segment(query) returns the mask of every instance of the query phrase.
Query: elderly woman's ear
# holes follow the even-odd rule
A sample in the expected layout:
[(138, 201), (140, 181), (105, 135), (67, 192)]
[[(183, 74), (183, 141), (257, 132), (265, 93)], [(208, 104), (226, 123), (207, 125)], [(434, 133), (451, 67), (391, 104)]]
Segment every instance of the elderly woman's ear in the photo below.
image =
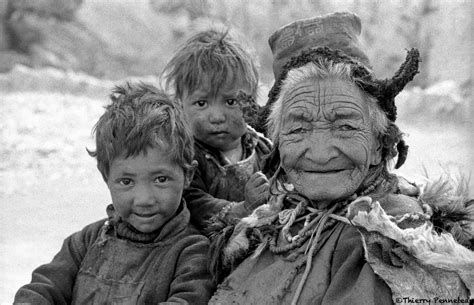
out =
[(265, 158), (263, 166), (262, 171), (267, 177), (272, 177), (276, 172), (280, 164), (280, 157), (278, 148), (278, 144), (279, 143), (275, 142), (273, 148), (269, 154)]
[(382, 160), (382, 149), (381, 138), (379, 138), (374, 142), (374, 146), (372, 149), (371, 160), (371, 164), (369, 165), (374, 166), (380, 164), (380, 163)]

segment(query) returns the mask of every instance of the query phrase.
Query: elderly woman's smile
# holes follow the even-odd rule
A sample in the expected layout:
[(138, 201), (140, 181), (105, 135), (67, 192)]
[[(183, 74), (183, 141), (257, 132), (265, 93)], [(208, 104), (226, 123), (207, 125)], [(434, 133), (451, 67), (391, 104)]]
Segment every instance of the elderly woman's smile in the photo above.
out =
[(279, 140), (279, 148), (281, 160), (281, 165), (287, 176), (288, 182), (293, 184), (296, 190), (310, 199), (320, 202), (326, 202), (344, 198), (354, 193), (362, 183), (368, 172), (369, 167), (380, 162), (381, 156), (376, 136), (371, 127), (370, 122), (369, 108), (358, 88), (348, 82), (334, 79), (306, 81), (286, 94), (282, 111), (288, 119), (282, 122)]

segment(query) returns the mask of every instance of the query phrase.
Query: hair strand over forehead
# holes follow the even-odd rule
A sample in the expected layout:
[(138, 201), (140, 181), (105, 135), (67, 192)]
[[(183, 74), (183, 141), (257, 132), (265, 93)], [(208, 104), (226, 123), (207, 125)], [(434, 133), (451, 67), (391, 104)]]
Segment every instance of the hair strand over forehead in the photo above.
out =
[(210, 88), (215, 91), (210, 93), (215, 94), (221, 86), (227, 83), (234, 83), (238, 78), (249, 86), (252, 95), (256, 95), (258, 83), (258, 72), (256, 64), (251, 55), (230, 35), (229, 30), (221, 31), (215, 29), (211, 29), (206, 31), (200, 32), (193, 36), (185, 42), (165, 67), (162, 74), (166, 88), (171, 91), (179, 98), (183, 97), (184, 92), (193, 92), (203, 86)]
[(184, 170), (190, 167), (193, 159), (193, 141), (190, 131), (180, 107), (172, 102), (162, 91), (150, 85), (143, 83), (133, 84), (127, 82), (124, 86), (116, 86), (110, 97), (112, 102), (105, 107), (105, 112), (99, 119), (93, 130), (96, 140), (96, 151), (88, 151), (91, 156), (97, 158), (97, 167), (106, 181), (107, 179), (112, 161), (118, 157), (127, 158), (145, 152), (148, 148), (159, 147), (168, 149), (172, 157)]

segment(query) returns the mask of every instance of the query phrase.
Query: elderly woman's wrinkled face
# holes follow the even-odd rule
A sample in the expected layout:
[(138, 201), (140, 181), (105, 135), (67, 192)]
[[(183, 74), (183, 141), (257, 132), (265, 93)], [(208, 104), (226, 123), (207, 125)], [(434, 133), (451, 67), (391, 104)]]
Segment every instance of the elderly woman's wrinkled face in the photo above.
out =
[(364, 100), (358, 87), (348, 82), (336, 79), (326, 79), (318, 81), (307, 81), (290, 91), (286, 96), (282, 110), (282, 121), (279, 139), (279, 148), (281, 159), (281, 165), (296, 190), (310, 199), (323, 204), (352, 195), (359, 187), (367, 175), (370, 165), (378, 164), (381, 160), (381, 155), (377, 139), (371, 127), (368, 105)]

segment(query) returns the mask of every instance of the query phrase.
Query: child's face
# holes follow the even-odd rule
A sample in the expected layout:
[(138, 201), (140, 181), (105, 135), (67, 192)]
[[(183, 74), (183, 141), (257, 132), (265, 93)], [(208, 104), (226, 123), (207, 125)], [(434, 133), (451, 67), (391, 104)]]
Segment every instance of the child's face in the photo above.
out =
[[(236, 147), (240, 144), (240, 140), (246, 131), (246, 124), (239, 104), (236, 99), (238, 92), (243, 91), (248, 95), (250, 90), (241, 80), (226, 82), (214, 95), (209, 85), (204, 85), (193, 92), (184, 92), (182, 101), (185, 114), (188, 121), (191, 127), (194, 137), (207, 144), (222, 151), (230, 150)], [(203, 84), (209, 84), (209, 81), (203, 81)]]
[(188, 182), (183, 169), (175, 161), (171, 159), (165, 144), (164, 148), (156, 147), (150, 148), (134, 157), (125, 158), (119, 157), (113, 160), (111, 164), (107, 184), (110, 191), (114, 207), (123, 220), (127, 222), (140, 232), (149, 233), (158, 229), (170, 219), (174, 216), (180, 204), (183, 189)]

